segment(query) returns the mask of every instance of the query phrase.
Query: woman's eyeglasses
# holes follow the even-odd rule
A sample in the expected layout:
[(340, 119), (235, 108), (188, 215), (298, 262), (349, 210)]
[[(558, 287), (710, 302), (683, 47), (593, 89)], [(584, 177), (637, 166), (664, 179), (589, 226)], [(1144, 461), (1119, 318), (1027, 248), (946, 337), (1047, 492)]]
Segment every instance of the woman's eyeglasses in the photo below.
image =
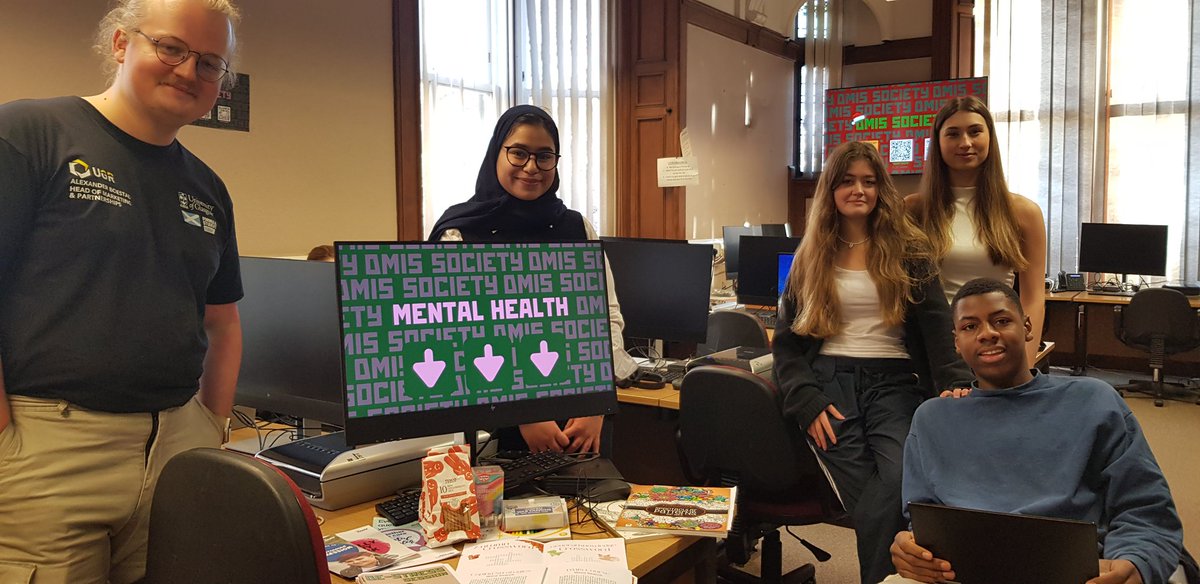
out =
[(531, 158), (535, 159), (535, 164), (537, 168), (543, 171), (549, 171), (557, 167), (560, 155), (550, 151), (542, 151), (533, 153), (523, 147), (515, 146), (505, 146), (504, 148), (508, 162), (514, 166), (524, 168)]

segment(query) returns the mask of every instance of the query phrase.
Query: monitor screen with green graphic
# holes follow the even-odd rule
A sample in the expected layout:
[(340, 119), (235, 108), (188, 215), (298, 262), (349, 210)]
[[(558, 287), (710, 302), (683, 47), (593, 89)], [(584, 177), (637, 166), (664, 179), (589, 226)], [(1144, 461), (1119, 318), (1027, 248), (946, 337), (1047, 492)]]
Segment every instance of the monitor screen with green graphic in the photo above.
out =
[(616, 411), (604, 259), (600, 241), (556, 243), (383, 243), (339, 242), (335, 245), (341, 318), (347, 443), (357, 444), (481, 429), (489, 430), (532, 422), (612, 413)]

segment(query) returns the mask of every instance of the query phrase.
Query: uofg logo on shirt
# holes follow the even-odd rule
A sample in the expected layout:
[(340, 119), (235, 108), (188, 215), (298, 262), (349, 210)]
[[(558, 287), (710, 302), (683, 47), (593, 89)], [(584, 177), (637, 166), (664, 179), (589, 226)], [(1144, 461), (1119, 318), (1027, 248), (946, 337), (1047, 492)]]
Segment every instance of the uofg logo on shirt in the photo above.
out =
[(104, 169), (90, 165), (81, 159), (78, 158), (68, 163), (68, 169), (71, 174), (79, 178), (83, 179), (95, 177), (115, 184), (115, 176), (110, 172)]
[(215, 234), (217, 224), (214, 218), (214, 206), (192, 195), (182, 192), (177, 192), (183, 220), (186, 224), (203, 229), (208, 234)]

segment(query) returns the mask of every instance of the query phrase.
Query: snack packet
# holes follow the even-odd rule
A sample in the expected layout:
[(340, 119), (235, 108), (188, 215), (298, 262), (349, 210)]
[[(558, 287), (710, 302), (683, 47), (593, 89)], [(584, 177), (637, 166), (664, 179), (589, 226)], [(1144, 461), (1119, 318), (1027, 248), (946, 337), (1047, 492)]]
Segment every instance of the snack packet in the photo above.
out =
[(469, 539), (478, 539), (481, 535), (475, 484), (470, 462), (470, 457), (466, 446), (457, 444), (452, 446), (430, 449), (422, 462), (422, 474), (423, 484), (420, 502), (419, 519), (425, 534), (428, 546), (432, 548), (448, 545)]

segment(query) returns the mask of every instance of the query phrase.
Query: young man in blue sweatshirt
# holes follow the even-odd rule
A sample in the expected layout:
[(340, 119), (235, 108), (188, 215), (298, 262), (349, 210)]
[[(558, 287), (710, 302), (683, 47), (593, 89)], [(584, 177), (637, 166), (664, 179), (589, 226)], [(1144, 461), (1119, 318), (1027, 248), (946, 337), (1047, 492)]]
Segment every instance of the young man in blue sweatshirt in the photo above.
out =
[[(930, 399), (916, 411), (904, 451), (903, 501), (1092, 521), (1098, 525), (1101, 545), (1100, 575), (1087, 584), (1166, 583), (1181, 562), (1182, 528), (1167, 483), (1132, 413), (1113, 387), (1102, 381), (1085, 377), (1049, 377), (1030, 369), (1024, 346), (1031, 337), (1032, 326), (1012, 288), (996, 280), (979, 279), (966, 283), (952, 301), (956, 349), (978, 377), (975, 388), (961, 399)], [(884, 582), (935, 582), (954, 579), (953, 567), (916, 543), (910, 530), (898, 533), (891, 547), (893, 563), (901, 578), (891, 577)]]

